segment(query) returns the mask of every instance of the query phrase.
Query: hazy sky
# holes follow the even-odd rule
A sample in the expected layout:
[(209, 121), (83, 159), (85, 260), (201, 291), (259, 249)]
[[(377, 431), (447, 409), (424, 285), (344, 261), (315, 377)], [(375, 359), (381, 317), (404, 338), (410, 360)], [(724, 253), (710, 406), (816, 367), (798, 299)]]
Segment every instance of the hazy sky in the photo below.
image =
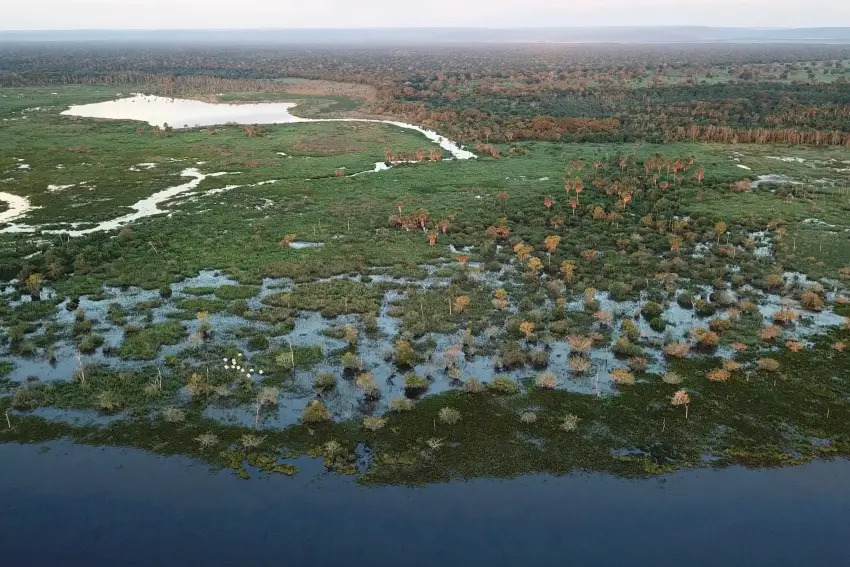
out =
[(820, 26), (850, 26), (850, 1), (846, 0), (430, 0), (407, 2), (383, 0), (0, 0), (0, 29), (187, 28), (380, 27), (423, 26), (481, 26), (512, 27), (535, 26), (658, 25), (692, 24), (718, 26), (787, 27)]

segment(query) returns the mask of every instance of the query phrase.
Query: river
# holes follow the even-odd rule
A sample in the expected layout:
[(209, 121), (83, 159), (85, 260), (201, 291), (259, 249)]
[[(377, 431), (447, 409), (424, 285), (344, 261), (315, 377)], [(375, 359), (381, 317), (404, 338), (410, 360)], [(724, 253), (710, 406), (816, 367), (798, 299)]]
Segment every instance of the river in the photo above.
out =
[(848, 461), (816, 462), (801, 467), (753, 471), (744, 469), (686, 471), (648, 480), (624, 480), (605, 475), (579, 474), (562, 477), (537, 476), (506, 480), (483, 479), (419, 487), (361, 487), (351, 479), (324, 474), (317, 463), (306, 459), (298, 463), (303, 471), (293, 478), (275, 476), (242, 481), (228, 472), (210, 472), (205, 464), (181, 457), (159, 457), (139, 450), (77, 446), (63, 441), (41, 445), (0, 445), (0, 542), (5, 565), (202, 565), (419, 566), (433, 565), (540, 566), (709, 566), (846, 565), (850, 552), (850, 490)]

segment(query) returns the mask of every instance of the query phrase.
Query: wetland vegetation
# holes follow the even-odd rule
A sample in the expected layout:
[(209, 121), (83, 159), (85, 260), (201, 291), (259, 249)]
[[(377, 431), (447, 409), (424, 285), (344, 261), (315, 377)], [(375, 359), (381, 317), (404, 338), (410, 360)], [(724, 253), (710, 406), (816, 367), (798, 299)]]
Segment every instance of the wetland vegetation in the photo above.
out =
[[(541, 47), (391, 51), (354, 49), (344, 54), (323, 50), (124, 51), (104, 47), (97, 67), (70, 63), (75, 49), (6, 45), (0, 55), (0, 442), (40, 442), (57, 438), (191, 456), (247, 477), (254, 472), (297, 474), (296, 457), (310, 455), (331, 470), (374, 484), (417, 484), (458, 478), (586, 471), (645, 477), (685, 467), (776, 466), (850, 454), (850, 125), (850, 87), (846, 79), (850, 50), (828, 46), (686, 48)], [(69, 115), (68, 108), (120, 99), (136, 92), (216, 103), (293, 102), (292, 115), (312, 121), (194, 126)], [(399, 121), (449, 137), (440, 141), (380, 120)]]

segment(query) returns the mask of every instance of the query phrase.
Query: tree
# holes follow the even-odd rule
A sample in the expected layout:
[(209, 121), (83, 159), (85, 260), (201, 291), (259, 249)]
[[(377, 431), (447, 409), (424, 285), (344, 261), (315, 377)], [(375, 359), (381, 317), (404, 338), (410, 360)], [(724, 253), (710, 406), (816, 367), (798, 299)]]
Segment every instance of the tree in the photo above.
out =
[(462, 312), (469, 306), (470, 302), (470, 297), (461, 295), (455, 298), (454, 303), (454, 308), (458, 313)]
[(436, 242), (437, 238), (437, 232), (432, 230), (427, 233), (427, 236), (429, 243), (430, 246), (434, 246)]
[(514, 247), (514, 251), (517, 256), (519, 262), (524, 263), (528, 258), (533, 250), (532, 246), (519, 242)]
[(704, 168), (699, 168), (697, 171), (695, 176), (698, 181), (698, 184), (702, 185), (701, 184), (704, 178), (705, 173), (703, 169)]
[(509, 197), (508, 193), (503, 191), (497, 194), (497, 198), (501, 205), (503, 213), (504, 212), (506, 211), (507, 202)]
[(567, 283), (571, 283), (574, 277), (574, 272), (577, 265), (572, 261), (566, 260), (561, 263), (560, 270), (564, 278)]
[(561, 237), (556, 235), (551, 235), (546, 237), (544, 243), (547, 249), (548, 264), (551, 266), (551, 256), (556, 250), (561, 240)]
[(524, 334), (527, 340), (529, 340), (533, 334), (535, 327), (535, 323), (528, 321), (522, 321), (519, 326), (520, 331)]
[(682, 245), (682, 237), (675, 235), (669, 238), (671, 251), (677, 254), (680, 253)]
[(495, 291), (492, 301), (493, 306), (498, 309), (506, 309), (509, 304), (508, 295), (506, 290), (500, 288)]
[(38, 273), (33, 273), (26, 278), (25, 283), (26, 288), (29, 292), (32, 297), (38, 297), (40, 294), (43, 277)]
[(717, 237), (717, 243), (719, 244), (720, 237), (726, 232), (727, 226), (725, 222), (721, 220), (717, 222), (714, 228), (714, 232), (716, 233)]
[(542, 261), (536, 257), (531, 257), (528, 262), (528, 267), (531, 273), (535, 276), (539, 274), (543, 267)]
[(555, 203), (554, 199), (550, 196), (546, 196), (544, 199), (544, 205), (548, 211), (549, 210), (552, 209), (551, 208)]
[(671, 404), (678, 407), (685, 406), (685, 414), (686, 420), (688, 417), (688, 410), (691, 400), (688, 392), (684, 390), (676, 391), (671, 400)]

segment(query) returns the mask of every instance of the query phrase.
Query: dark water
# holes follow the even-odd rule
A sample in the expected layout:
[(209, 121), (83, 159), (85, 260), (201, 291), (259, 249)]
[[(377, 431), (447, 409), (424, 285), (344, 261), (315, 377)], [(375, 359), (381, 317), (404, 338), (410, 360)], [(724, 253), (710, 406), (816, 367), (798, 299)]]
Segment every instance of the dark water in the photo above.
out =
[(272, 477), (241, 481), (227, 472), (211, 473), (206, 466), (184, 458), (162, 458), (135, 450), (105, 449), (53, 443), (42, 446), (0, 445), (0, 565), (28, 566), (49, 565), (244, 565), (375, 566), (464, 565), (499, 566), (550, 565), (711, 566), (850, 565), (850, 461), (824, 462), (780, 470), (691, 471), (646, 481), (627, 481), (606, 476), (528, 477), (510, 481), (480, 480), (413, 488), (363, 488), (346, 479), (322, 475), (319, 467), (308, 461), (296, 478)]

